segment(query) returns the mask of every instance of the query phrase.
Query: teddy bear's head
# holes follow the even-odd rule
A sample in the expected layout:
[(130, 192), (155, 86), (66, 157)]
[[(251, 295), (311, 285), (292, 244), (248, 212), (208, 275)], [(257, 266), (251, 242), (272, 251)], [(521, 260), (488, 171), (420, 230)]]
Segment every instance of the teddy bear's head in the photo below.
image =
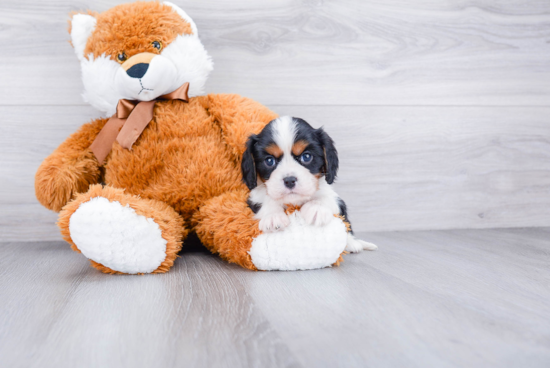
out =
[(99, 14), (91, 12), (74, 14), (70, 22), (70, 32), (72, 45), (81, 63), (84, 90), (83, 97), (90, 104), (107, 115), (114, 114), (119, 99), (149, 101), (175, 90), (185, 83), (189, 82), (189, 97), (203, 94), (206, 80), (213, 67), (212, 61), (199, 39), (195, 22), (181, 9), (170, 2), (137, 2), (117, 6)]

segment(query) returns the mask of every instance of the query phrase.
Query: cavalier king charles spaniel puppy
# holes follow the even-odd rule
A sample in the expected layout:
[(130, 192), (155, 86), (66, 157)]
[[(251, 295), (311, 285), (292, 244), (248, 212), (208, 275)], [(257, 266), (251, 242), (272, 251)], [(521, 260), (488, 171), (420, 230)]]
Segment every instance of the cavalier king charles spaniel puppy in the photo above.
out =
[[(338, 156), (333, 141), (322, 128), (315, 129), (302, 119), (285, 116), (271, 121), (259, 134), (250, 136), (247, 142), (241, 165), (243, 180), (251, 191), (247, 202), (259, 221), (259, 228), (264, 232), (272, 232), (284, 229), (290, 222), (285, 210), (287, 204), (301, 206), (300, 213), (308, 224), (316, 226), (326, 225), (336, 215), (342, 215), (349, 224), (345, 202), (338, 196), (331, 186), (336, 177), (339, 163)], [(348, 234), (346, 251), (353, 252), (378, 249), (376, 245), (355, 238), (352, 230)]]

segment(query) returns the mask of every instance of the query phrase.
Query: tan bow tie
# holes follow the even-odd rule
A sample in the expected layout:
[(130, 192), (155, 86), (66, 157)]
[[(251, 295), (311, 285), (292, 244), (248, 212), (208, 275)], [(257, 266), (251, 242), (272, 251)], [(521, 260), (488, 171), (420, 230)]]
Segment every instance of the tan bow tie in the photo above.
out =
[(149, 101), (141, 101), (121, 99), (118, 103), (116, 112), (104, 126), (95, 139), (90, 148), (100, 164), (102, 164), (109, 153), (115, 140), (124, 148), (131, 149), (132, 146), (152, 119), (155, 102), (161, 100), (170, 100), (177, 99), (188, 103), (188, 95), (189, 83), (186, 83), (171, 93), (159, 97), (155, 100)]

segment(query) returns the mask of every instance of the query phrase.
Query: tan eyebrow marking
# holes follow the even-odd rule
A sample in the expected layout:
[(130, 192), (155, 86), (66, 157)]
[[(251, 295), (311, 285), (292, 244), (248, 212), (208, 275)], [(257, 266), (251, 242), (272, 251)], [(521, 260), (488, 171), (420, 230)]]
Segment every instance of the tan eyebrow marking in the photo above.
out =
[(304, 140), (300, 140), (295, 143), (294, 144), (292, 148), (292, 153), (296, 156), (297, 156), (301, 155), (304, 150), (306, 149), (309, 144), (310, 143)]
[(266, 147), (265, 151), (271, 155), (277, 158), (281, 157), (283, 154), (283, 152), (281, 148), (275, 144), (270, 144), (270, 145)]

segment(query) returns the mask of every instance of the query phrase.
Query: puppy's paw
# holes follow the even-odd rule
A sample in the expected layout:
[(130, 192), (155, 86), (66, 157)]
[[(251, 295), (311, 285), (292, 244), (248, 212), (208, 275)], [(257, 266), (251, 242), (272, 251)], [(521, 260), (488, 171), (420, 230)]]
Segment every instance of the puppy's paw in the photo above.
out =
[(360, 252), (364, 250), (368, 250), (372, 251), (378, 249), (378, 248), (375, 244), (364, 241), (356, 238), (352, 235), (348, 233), (348, 237), (347, 244), (345, 250), (351, 253), (356, 253)]
[(263, 232), (273, 232), (281, 230), (287, 227), (290, 223), (288, 216), (283, 212), (276, 212), (269, 214), (265, 215), (259, 222), (259, 229)]
[(303, 205), (300, 211), (307, 224), (318, 226), (323, 226), (328, 224), (334, 217), (332, 213), (328, 208), (323, 206), (316, 201), (310, 201)]

